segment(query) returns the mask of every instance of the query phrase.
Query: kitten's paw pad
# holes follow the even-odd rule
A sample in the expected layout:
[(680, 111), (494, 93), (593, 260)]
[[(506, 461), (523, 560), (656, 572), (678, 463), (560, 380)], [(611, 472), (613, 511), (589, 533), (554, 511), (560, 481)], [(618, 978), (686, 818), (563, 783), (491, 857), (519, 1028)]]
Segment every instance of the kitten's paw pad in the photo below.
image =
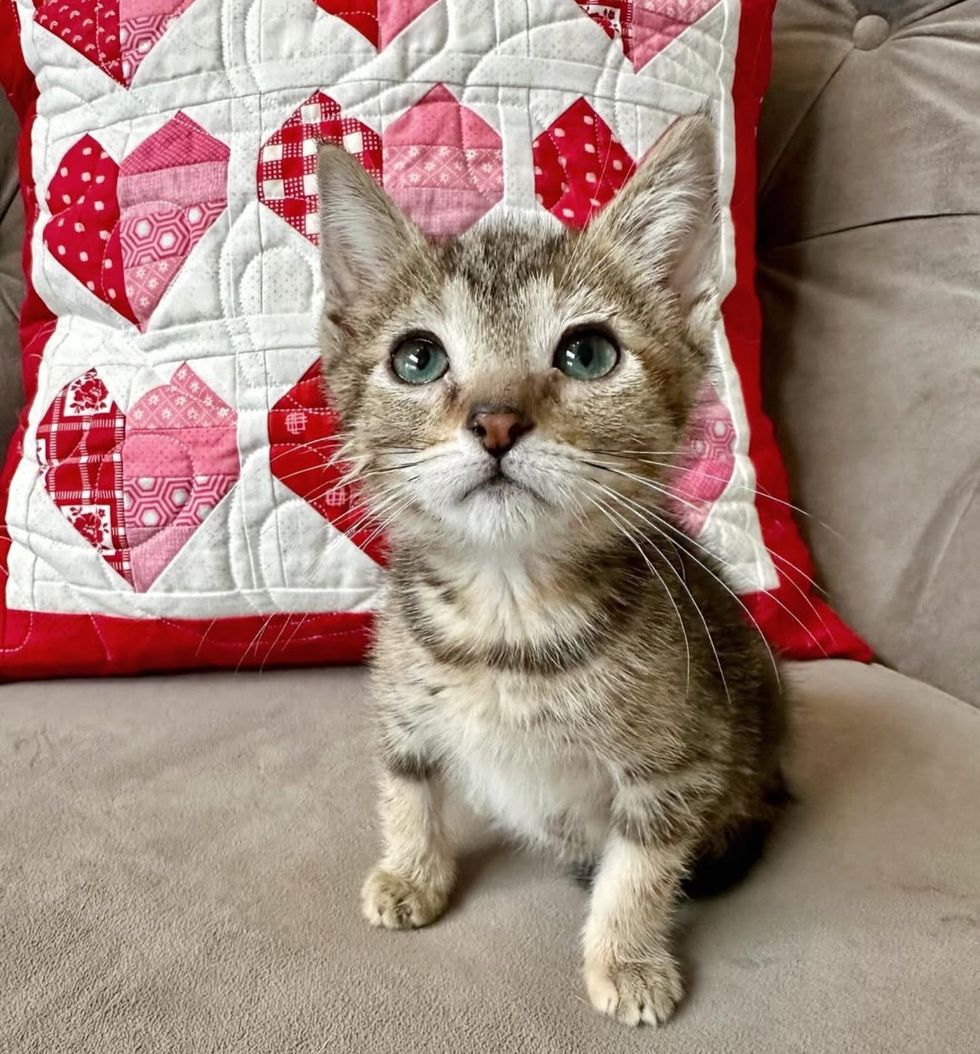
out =
[(668, 1021), (684, 992), (679, 973), (674, 963), (665, 957), (660, 961), (620, 962), (587, 964), (585, 974), (587, 988), (591, 1002), (595, 1009), (627, 1025), (636, 1026), (642, 1023), (654, 1026)]
[(433, 886), (418, 883), (406, 877), (378, 868), (369, 874), (362, 889), (361, 898), (364, 917), (374, 926), (396, 929), (417, 928), (428, 924), (440, 916), (445, 908), (448, 897), (447, 893)]

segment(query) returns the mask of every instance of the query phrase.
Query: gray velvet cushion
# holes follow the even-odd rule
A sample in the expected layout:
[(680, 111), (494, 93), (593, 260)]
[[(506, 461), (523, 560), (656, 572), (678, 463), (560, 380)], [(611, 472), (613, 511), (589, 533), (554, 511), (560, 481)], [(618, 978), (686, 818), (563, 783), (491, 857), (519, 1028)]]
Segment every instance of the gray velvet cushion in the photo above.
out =
[(975, 568), (980, 542), (980, 53), (980, 0), (944, 3), (783, 0), (777, 6), (774, 73), (760, 132), (760, 255), (768, 399), (799, 503), (833, 530), (810, 523), (808, 539), (836, 606), (889, 664), (980, 705), (980, 577)]
[(23, 292), (21, 253), (24, 227), (23, 211), (17, 178), (16, 147), (19, 125), (4, 95), (0, 94), (0, 455), (4, 451), (7, 439), (12, 430), (23, 399), (17, 323)]
[(153, 1051), (364, 1054), (590, 1054), (655, 1050), (661, 1054), (964, 1053), (980, 1049), (980, 1005), (976, 997), (979, 899), (980, 712), (895, 673), (845, 662), (818, 662), (791, 672), (799, 687), (799, 725), (791, 775), (799, 799), (763, 864), (738, 891), (688, 910), (679, 940), (691, 995), (661, 1035), (628, 1033), (588, 1009), (578, 974), (578, 939), (587, 896), (545, 860), (508, 852), (480, 833), (469, 833), (463, 884), (448, 916), (427, 931), (403, 934), (374, 931), (359, 919), (356, 890), (376, 851), (369, 726), (362, 671), (319, 671), (0, 686), (0, 1050), (29, 1054)]

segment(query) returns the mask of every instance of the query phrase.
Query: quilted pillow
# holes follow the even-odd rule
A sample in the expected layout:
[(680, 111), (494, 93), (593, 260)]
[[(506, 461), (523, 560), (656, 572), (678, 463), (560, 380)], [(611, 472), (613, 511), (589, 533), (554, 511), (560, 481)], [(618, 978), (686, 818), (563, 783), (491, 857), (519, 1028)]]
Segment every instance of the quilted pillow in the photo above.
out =
[(29, 226), (25, 255), (28, 290), (21, 327), (27, 407), (3, 470), (0, 542), (0, 674), (14, 677), (355, 660), (364, 654), (380, 579), (381, 545), (330, 461), (338, 428), (317, 373), (316, 324), (319, 283), (315, 158), (318, 140), (343, 144), (432, 235), (453, 234), (500, 212), (544, 211), (558, 224), (580, 226), (624, 184), (640, 157), (675, 116), (708, 105), (717, 119), (724, 226), (724, 303), (714, 378), (704, 388), (677, 483), (678, 509), (692, 533), (724, 558), (748, 608), (772, 642), (788, 656), (865, 655), (864, 647), (811, 591), (808, 558), (789, 513), (783, 469), (760, 405), (757, 306), (753, 290), (754, 134), (768, 69), (771, 0), (395, 0), (263, 0), (0, 0), (0, 76), (23, 121), (21, 169)]

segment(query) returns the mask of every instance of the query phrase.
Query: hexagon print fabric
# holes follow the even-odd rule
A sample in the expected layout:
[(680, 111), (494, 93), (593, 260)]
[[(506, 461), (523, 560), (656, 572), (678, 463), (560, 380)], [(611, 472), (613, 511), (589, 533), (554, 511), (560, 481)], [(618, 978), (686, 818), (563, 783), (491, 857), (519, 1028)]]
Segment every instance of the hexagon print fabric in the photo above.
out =
[(46, 192), (46, 204), (51, 216), (44, 228), (44, 242), (52, 257), (91, 293), (140, 329), (145, 329), (155, 308), (196, 244), (227, 205), (226, 188), (229, 148), (180, 111), (118, 164), (94, 136), (85, 134), (62, 156)]
[(774, 645), (792, 657), (868, 654), (861, 644), (811, 590), (809, 557), (788, 514), (786, 484), (758, 390), (758, 314), (752, 286), (753, 148), (758, 106), (767, 75), (771, 0), (535, 0), (361, 0), (345, 5), (326, 0), (1, 0), (0, 77), (23, 122), (21, 165), (27, 216), (26, 301), (20, 326), (28, 404), (0, 477), (0, 679), (210, 667), (238, 668), (360, 660), (367, 651), (387, 547), (339, 453), (343, 431), (319, 366), (316, 332), (322, 291), (316, 153), (324, 141), (348, 150), (427, 236), (439, 240), (505, 221), (580, 231), (626, 185), (639, 161), (677, 116), (705, 108), (717, 122), (725, 259), (715, 357), (673, 476), (671, 508), (697, 543), (721, 554), (748, 610)]

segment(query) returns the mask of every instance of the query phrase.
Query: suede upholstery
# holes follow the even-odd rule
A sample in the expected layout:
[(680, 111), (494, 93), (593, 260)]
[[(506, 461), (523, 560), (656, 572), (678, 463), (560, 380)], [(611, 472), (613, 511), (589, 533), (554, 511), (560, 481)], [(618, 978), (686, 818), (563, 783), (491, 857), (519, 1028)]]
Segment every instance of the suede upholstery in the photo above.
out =
[(448, 915), (428, 930), (406, 933), (374, 931), (358, 916), (357, 888), (376, 851), (369, 724), (362, 671), (318, 671), (39, 683), (0, 688), (0, 1049), (21, 1054), (162, 1051), (267, 1054), (617, 1054), (653, 1050), (661, 1054), (939, 1054), (979, 1050), (980, 1014), (975, 992), (980, 904), (980, 841), (975, 832), (980, 786), (980, 712), (882, 667), (824, 660), (790, 672), (799, 694), (797, 743), (789, 774), (798, 800), (763, 863), (738, 890), (686, 910), (679, 942), (690, 994), (674, 1020), (656, 1035), (628, 1031), (588, 1008), (579, 972), (578, 936), (587, 895), (547, 860), (511, 852), (467, 825), (462, 883)]
[(784, 0), (777, 6), (773, 79), (760, 126), (760, 289), (764, 309), (768, 407), (775, 420), (798, 502), (812, 514), (807, 538), (835, 605), (888, 664), (980, 705), (980, 576), (974, 570), (980, 542), (980, 179), (980, 0), (946, 3)]
[(24, 228), (23, 208), (20, 196), (16, 158), (16, 137), (20, 129), (12, 110), (4, 97), (0, 97), (0, 452), (4, 449), (15, 424), (23, 399), (18, 337), (16, 323), (23, 292), (21, 248)]

